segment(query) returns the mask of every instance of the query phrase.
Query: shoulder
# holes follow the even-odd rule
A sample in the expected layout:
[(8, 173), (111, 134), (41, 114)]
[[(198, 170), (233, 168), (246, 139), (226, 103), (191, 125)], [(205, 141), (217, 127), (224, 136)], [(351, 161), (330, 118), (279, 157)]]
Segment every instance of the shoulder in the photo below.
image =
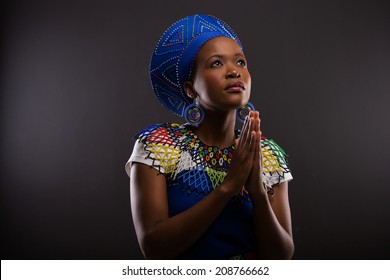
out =
[(261, 142), (263, 156), (264, 154), (266, 155), (271, 154), (277, 158), (278, 160), (282, 160), (286, 158), (287, 154), (286, 153), (282, 148), (282, 147), (277, 144), (274, 140), (266, 137), (262, 137)]
[(143, 163), (158, 170), (159, 173), (168, 173), (172, 172), (177, 162), (181, 152), (180, 148), (182, 143), (188, 132), (188, 128), (184, 125), (180, 125), (175, 123), (164, 123), (162, 124), (155, 124), (149, 126), (140, 132), (134, 137), (136, 140), (132, 154), (127, 164), (128, 174), (130, 174), (130, 164), (133, 162)]
[(261, 145), (261, 149), (263, 165), (263, 172), (268, 175), (270, 182), (268, 182), (268, 185), (273, 185), (284, 181), (288, 181), (292, 179), (290, 168), (287, 160), (288, 156), (283, 148), (272, 139), (264, 137), (262, 137)]
[(273, 172), (277, 170), (281, 171), (281, 169), (288, 170), (287, 157), (287, 155), (285, 151), (272, 139), (264, 137), (262, 137), (261, 146), (261, 150), (263, 158), (264, 168), (266, 170)]
[(188, 130), (185, 125), (181, 125), (176, 123), (164, 123), (158, 124), (151, 125), (146, 128), (137, 134), (135, 137), (140, 142), (144, 144), (157, 144), (174, 145), (180, 137), (184, 135)]

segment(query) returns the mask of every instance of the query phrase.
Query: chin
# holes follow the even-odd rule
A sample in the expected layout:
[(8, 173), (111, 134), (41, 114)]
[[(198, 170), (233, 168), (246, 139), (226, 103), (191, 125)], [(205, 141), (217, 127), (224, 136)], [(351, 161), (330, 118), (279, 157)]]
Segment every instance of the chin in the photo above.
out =
[(240, 108), (246, 104), (248, 103), (243, 101), (241, 102), (237, 102), (229, 104), (228, 104), (224, 107), (227, 108), (230, 110), (235, 110)]
[(246, 104), (249, 100), (249, 99), (245, 93), (241, 94), (238, 94), (229, 100), (231, 100), (231, 102), (230, 102), (233, 107), (238, 108)]
[(245, 105), (249, 102), (249, 98), (245, 98), (240, 101), (242, 102), (239, 102), (239, 105), (238, 103), (236, 108), (239, 108)]

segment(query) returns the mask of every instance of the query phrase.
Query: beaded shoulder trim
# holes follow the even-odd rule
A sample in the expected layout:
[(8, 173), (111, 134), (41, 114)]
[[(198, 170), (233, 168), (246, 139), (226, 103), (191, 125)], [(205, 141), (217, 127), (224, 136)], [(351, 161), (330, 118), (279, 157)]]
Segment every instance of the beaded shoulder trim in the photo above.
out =
[[(174, 123), (165, 123), (163, 124), (151, 125), (134, 137), (144, 144), (143, 148), (147, 153), (146, 157), (153, 160), (153, 166), (157, 168), (160, 172), (164, 171), (164, 173), (172, 176), (187, 167), (191, 169), (202, 164), (204, 168), (210, 168), (219, 171), (227, 171), (229, 165), (231, 161), (234, 149), (234, 145), (221, 150), (214, 146), (209, 146), (201, 142), (187, 124), (181, 125)], [(186, 166), (189, 161), (190, 157), (192, 161), (192, 166)], [(239, 136), (238, 130), (235, 137)]]
[(287, 159), (288, 156), (285, 152), (274, 140), (265, 138), (266, 139), (262, 139), (262, 148), (263, 168), (263, 172), (272, 174), (277, 173), (279, 176), (279, 178), (284, 178), (284, 174), (289, 173), (290, 170)]
[[(135, 136), (143, 145), (143, 149), (146, 153), (146, 158), (152, 159), (152, 166), (156, 168), (160, 173), (164, 173), (167, 178), (173, 180), (178, 177), (182, 180), (190, 181), (195, 178), (200, 177), (193, 184), (189, 183), (191, 192), (198, 189), (205, 193), (211, 190), (205, 189), (207, 184), (205, 183), (206, 177), (211, 181), (212, 188), (214, 188), (223, 182), (232, 158), (234, 150), (234, 145), (220, 150), (214, 146), (209, 146), (200, 141), (189, 125), (181, 125), (174, 123), (165, 123), (150, 126)], [(264, 183), (269, 186), (279, 182), (283, 179), (285, 174), (290, 172), (287, 161), (285, 152), (274, 140), (262, 137), (263, 178)], [(239, 137), (241, 131), (237, 130), (236, 137)]]

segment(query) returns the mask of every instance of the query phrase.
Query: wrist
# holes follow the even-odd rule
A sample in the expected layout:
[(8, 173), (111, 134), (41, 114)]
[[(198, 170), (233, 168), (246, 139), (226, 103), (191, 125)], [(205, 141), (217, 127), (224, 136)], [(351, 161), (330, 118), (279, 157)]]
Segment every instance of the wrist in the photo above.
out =
[(256, 186), (251, 188), (249, 188), (247, 189), (250, 196), (253, 197), (266, 198), (267, 196), (267, 192), (263, 184), (256, 184)]
[(227, 180), (225, 180), (222, 184), (217, 187), (216, 190), (218, 190), (221, 194), (222, 195), (230, 198), (237, 194), (238, 187), (233, 183)]

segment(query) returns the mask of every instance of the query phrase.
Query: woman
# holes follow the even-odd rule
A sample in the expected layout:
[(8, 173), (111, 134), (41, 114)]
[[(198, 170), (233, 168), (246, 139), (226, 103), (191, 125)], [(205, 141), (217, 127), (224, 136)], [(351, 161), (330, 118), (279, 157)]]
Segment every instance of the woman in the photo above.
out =
[[(291, 259), (294, 250), (288, 194), (288, 181), (292, 179), (283, 150), (273, 141), (261, 136), (259, 112), (248, 102), (250, 96), (251, 78), (240, 41), (232, 29), (224, 22), (212, 16), (194, 15), (181, 19), (170, 26), (160, 39), (152, 56), (150, 68), (151, 80), (154, 92), (165, 107), (177, 114), (186, 118), (187, 124), (181, 125), (168, 123), (151, 126), (139, 134), (131, 157), (125, 167), (130, 179), (131, 208), (138, 241), (145, 257), (155, 259), (248, 259), (252, 258), (281, 259)], [(236, 116), (244, 122), (241, 131), (235, 130)]]

